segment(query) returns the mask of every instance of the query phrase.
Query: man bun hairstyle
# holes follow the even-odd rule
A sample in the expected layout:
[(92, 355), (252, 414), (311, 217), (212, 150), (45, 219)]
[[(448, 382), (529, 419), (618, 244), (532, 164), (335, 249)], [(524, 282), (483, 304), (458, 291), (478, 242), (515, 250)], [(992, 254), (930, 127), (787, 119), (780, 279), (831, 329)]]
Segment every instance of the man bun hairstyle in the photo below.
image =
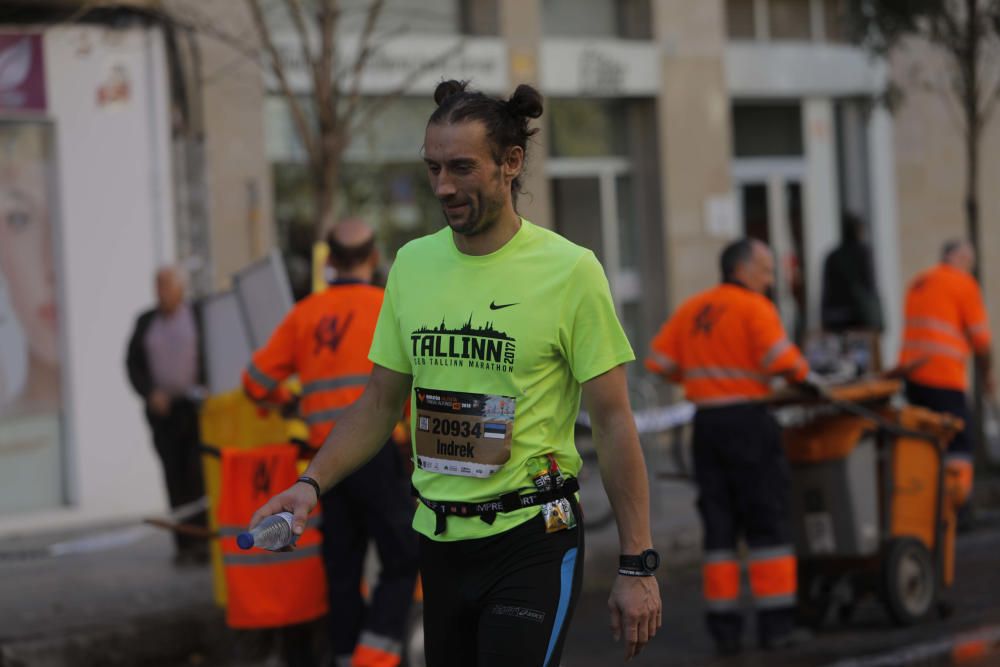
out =
[[(449, 80), (440, 82), (434, 92), (434, 101), (438, 105), (427, 124), (451, 124), (475, 121), (483, 123), (494, 161), (498, 166), (502, 163), (509, 149), (515, 146), (522, 148), (527, 159), (527, 141), (540, 130), (529, 126), (529, 122), (540, 117), (543, 112), (543, 99), (538, 90), (528, 84), (520, 84), (507, 100), (496, 98), (468, 89), (468, 81)], [(511, 183), (512, 198), (515, 204), (522, 187), (522, 172)]]
[[(520, 84), (506, 103), (513, 114), (518, 117), (523, 118), (526, 125), (529, 119), (537, 119), (542, 115), (543, 109), (542, 96), (536, 89), (529, 85), (525, 84)], [(537, 128), (530, 132), (529, 136), (537, 132)]]

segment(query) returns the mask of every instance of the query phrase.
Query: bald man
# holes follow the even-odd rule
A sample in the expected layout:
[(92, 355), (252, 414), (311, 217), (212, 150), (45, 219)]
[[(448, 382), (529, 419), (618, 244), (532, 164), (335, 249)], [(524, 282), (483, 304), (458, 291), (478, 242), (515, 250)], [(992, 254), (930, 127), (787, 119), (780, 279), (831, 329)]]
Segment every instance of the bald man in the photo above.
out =
[[(161, 460), (170, 506), (176, 508), (201, 498), (204, 491), (199, 449), (200, 443), (197, 397), (202, 394), (203, 372), (200, 344), (199, 325), (196, 312), (185, 300), (185, 278), (177, 267), (167, 266), (158, 269), (155, 278), (157, 306), (138, 317), (128, 348), (126, 366), (130, 383), (145, 403), (145, 414), (150, 427), (156, 452)], [(176, 553), (175, 562), (179, 565), (203, 564), (207, 559), (207, 548), (203, 541), (175, 533)], [(205, 524), (204, 512), (186, 522)]]
[[(940, 263), (916, 276), (909, 286), (905, 303), (905, 325), (899, 365), (911, 368), (906, 380), (906, 396), (911, 403), (957, 416), (965, 421), (966, 427), (950, 442), (946, 458), (946, 470), (959, 495), (960, 504), (964, 506), (972, 491), (974, 440), (971, 416), (967, 403), (968, 373), (967, 363), (971, 353), (982, 373), (987, 394), (996, 392), (990, 354), (991, 336), (980, 288), (972, 274), (975, 264), (975, 251), (967, 241), (949, 241), (942, 246)], [(965, 511), (960, 514), (960, 524), (966, 524), (970, 515)]]
[[(417, 538), (410, 528), (414, 508), (404, 464), (396, 444), (389, 440), (371, 461), (322, 496), (324, 555), (328, 578), (330, 634), (336, 664), (357, 667), (399, 665), (406, 622), (415, 586), (417, 567)], [(310, 445), (318, 449), (324, 443), (339, 415), (361, 395), (373, 367), (368, 356), (384, 292), (371, 284), (378, 264), (374, 230), (360, 219), (347, 219), (334, 226), (327, 236), (329, 263), (337, 277), (326, 289), (304, 299), (286, 316), (264, 348), (256, 352), (244, 375), (243, 386), (249, 397), (262, 404), (286, 403), (290, 397), (280, 384), (288, 375), (297, 374), (303, 389), (297, 409), (310, 428)], [(382, 566), (368, 609), (359, 591), (369, 538), (376, 544)]]

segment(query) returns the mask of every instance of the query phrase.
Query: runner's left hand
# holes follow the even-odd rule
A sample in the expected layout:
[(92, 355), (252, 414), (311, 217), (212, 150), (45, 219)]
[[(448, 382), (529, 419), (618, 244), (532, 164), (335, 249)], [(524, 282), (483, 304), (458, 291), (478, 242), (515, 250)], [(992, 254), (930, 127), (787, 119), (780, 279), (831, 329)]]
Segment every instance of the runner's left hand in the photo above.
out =
[(658, 584), (655, 577), (634, 577), (618, 575), (609, 596), (608, 605), (611, 616), (611, 628), (613, 637), (616, 642), (624, 635), (625, 641), (625, 660), (627, 661), (638, 654), (650, 639), (654, 637), (662, 622), (662, 607)]

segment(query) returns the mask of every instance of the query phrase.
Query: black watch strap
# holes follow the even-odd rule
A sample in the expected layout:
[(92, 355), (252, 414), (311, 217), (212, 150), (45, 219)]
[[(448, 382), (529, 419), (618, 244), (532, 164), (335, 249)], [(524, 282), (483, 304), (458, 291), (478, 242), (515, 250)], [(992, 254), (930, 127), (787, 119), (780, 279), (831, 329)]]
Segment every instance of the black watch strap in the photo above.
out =
[(315, 479), (309, 476), (303, 475), (298, 478), (297, 482), (305, 483), (313, 487), (317, 498), (317, 502), (319, 501), (322, 494), (320, 485)]
[(660, 565), (660, 555), (653, 549), (648, 549), (637, 555), (620, 555), (619, 560), (619, 574), (626, 576), (652, 576)]

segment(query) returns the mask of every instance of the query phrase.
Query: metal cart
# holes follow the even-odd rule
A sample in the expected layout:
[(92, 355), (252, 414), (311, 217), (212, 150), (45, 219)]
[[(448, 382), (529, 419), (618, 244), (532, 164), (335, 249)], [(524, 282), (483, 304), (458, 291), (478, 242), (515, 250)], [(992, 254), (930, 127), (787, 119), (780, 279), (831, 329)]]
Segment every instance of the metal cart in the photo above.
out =
[(898, 381), (874, 380), (837, 388), (814, 403), (796, 405), (800, 423), (785, 428), (785, 445), (792, 472), (793, 533), (799, 560), (799, 608), (803, 622), (818, 627), (837, 620), (848, 621), (858, 600), (867, 595), (877, 595), (896, 624), (907, 625), (926, 619), (935, 609), (944, 615), (949, 610), (941, 598), (954, 579), (955, 512), (944, 471), (943, 455), (950, 438), (962, 425), (959, 419), (912, 406), (890, 407), (890, 398), (899, 391)]

